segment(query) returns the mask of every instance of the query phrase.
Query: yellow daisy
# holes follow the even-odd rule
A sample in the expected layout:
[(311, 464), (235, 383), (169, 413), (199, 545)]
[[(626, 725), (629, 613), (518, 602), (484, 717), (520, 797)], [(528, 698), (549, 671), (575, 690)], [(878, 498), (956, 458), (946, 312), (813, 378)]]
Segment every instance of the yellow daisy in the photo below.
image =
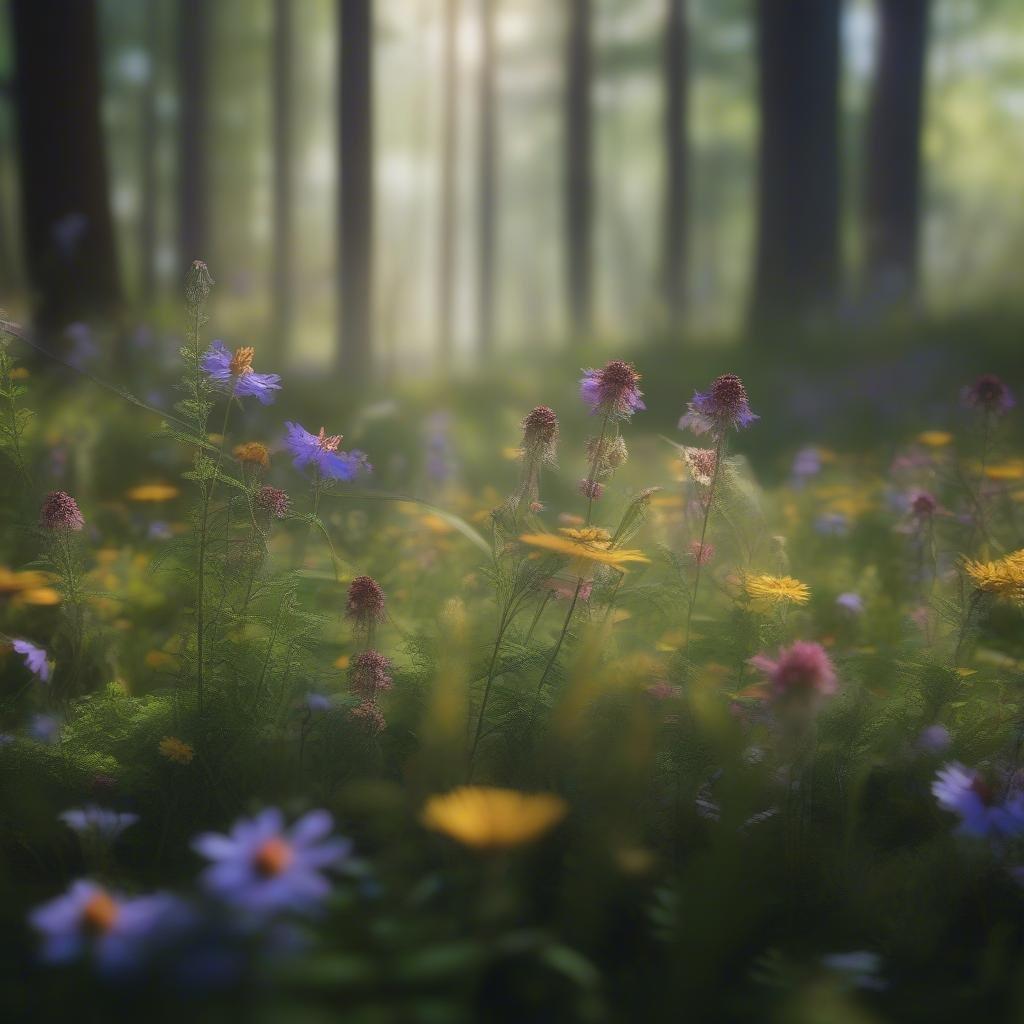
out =
[(561, 797), (548, 793), (529, 794), (502, 788), (468, 786), (458, 788), (446, 794), (430, 797), (422, 811), (420, 820), (425, 827), (445, 834), (465, 845), (482, 850), (508, 849), (535, 841), (559, 823), (568, 812), (568, 805)]
[(596, 527), (564, 528), (557, 534), (538, 533), (521, 535), (519, 540), (530, 546), (564, 555), (572, 559), (571, 570), (575, 575), (584, 575), (593, 564), (600, 564), (610, 566), (623, 572), (628, 571), (623, 567), (628, 563), (649, 563), (649, 559), (641, 551), (633, 549), (613, 549), (611, 536), (606, 529)]
[(964, 559), (964, 569), (974, 586), (979, 591), (996, 595), (1019, 603), (1024, 602), (1024, 548), (994, 561), (986, 562)]
[(745, 592), (751, 599), (771, 604), (781, 604), (787, 602), (803, 605), (809, 601), (811, 591), (807, 585), (790, 576), (773, 576), (766, 574), (745, 576), (743, 583)]

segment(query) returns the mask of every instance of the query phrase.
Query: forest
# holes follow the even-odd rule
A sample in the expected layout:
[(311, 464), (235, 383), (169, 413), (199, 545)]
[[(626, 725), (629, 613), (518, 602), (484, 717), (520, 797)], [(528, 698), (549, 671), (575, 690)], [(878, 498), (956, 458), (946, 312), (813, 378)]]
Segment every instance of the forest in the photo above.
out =
[(850, 1024), (1024, 1020), (1024, 364), (1024, 4), (988, 0), (0, 0), (0, 994), (2, 1019), (406, 1023), (679, 1021)]

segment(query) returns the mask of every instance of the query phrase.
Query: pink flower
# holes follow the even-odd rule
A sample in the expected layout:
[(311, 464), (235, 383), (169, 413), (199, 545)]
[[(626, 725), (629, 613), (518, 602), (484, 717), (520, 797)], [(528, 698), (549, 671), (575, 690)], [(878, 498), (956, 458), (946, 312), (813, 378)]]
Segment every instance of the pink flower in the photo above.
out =
[(771, 683), (775, 700), (833, 695), (839, 688), (834, 666), (824, 648), (819, 643), (798, 641), (788, 648), (780, 648), (776, 661), (761, 653), (749, 660), (749, 664), (767, 675)]
[(48, 530), (60, 530), (79, 531), (84, 527), (84, 519), (75, 499), (65, 491), (58, 490), (49, 493), (43, 502), (40, 513), (41, 525)]

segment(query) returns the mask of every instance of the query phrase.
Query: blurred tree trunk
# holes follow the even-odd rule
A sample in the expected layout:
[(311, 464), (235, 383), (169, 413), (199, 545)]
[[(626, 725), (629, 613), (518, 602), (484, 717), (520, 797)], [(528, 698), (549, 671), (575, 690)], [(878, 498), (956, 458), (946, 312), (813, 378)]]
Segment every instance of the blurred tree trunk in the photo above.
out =
[(497, 238), (497, 113), (495, 36), (494, 23), (497, 0), (481, 0), (480, 17), (480, 71), (479, 144), (478, 225), (479, 234), (478, 293), (478, 336), (479, 352), (482, 360), (486, 360), (493, 354), (495, 326), (495, 277)]
[(566, 281), (571, 330), (576, 340), (582, 340), (590, 333), (592, 313), (592, 130), (591, 85), (592, 73), (590, 0), (568, 0), (569, 14), (566, 36), (564, 104), (564, 194)]
[(151, 302), (156, 292), (157, 199), (157, 154), (158, 142), (157, 93), (161, 33), (160, 0), (146, 0), (145, 23), (146, 54), (148, 58), (148, 74), (142, 86), (140, 145), (140, 212), (138, 229), (139, 257), (139, 293), (144, 302)]
[(16, 67), (14, 84), (18, 126), (19, 158), (26, 265), (33, 294), (36, 325), (49, 333), (78, 318), (109, 314), (118, 306), (121, 297), (116, 249), (110, 206), (100, 109), (101, 88), (95, 1), (85, 0), (70, 4), (60, 0), (14, 0), (11, 6)]
[(207, 132), (210, 8), (209, 0), (178, 0), (179, 147), (178, 160), (178, 262), (183, 275), (194, 259), (209, 260), (209, 212), (207, 146)]
[(662, 300), (671, 323), (679, 323), (685, 309), (686, 293), (688, 168), (688, 32), (685, 0), (667, 0), (666, 21), (663, 45), (664, 136), (665, 182), (662, 251)]
[(338, 83), (339, 146), (338, 255), (338, 290), (340, 309), (337, 365), (355, 385), (369, 381), (372, 365), (373, 260), (373, 106), (372, 83), (373, 0), (337, 0), (338, 29), (340, 37)]
[(293, 249), (291, 200), (293, 171), (292, 94), (292, 66), (293, 22), (291, 0), (274, 0), (273, 15), (273, 104), (272, 119), (273, 175), (273, 310), (274, 325), (270, 358), (280, 364), (288, 349), (292, 317)]
[(442, 55), (442, 127), (439, 214), (438, 290), (438, 341), (442, 367), (450, 366), (453, 354), (454, 269), (456, 242), (456, 190), (458, 123), (457, 84), (457, 35), (459, 11), (459, 0), (446, 0), (444, 11), (444, 31)]
[(875, 76), (867, 128), (864, 210), (865, 236), (864, 288), (868, 294), (894, 300), (912, 295), (916, 289), (918, 272), (918, 238), (921, 202), (921, 167), (920, 148), (929, 8), (929, 0), (877, 0), (879, 31)]
[(839, 280), (839, 163), (838, 140), (839, 26), (841, 0), (757, 0), (760, 130), (757, 240), (752, 313), (756, 322), (795, 324), (834, 308)]

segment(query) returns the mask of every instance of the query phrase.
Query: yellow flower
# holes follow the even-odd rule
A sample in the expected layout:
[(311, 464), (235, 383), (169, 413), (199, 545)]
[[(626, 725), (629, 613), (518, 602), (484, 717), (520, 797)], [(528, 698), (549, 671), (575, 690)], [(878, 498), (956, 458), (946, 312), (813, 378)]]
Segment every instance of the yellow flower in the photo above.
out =
[(964, 559), (964, 569), (976, 589), (981, 592), (990, 593), (1020, 603), (1024, 602), (1024, 548), (994, 561), (986, 562)]
[(165, 483), (151, 483), (137, 486), (127, 491), (126, 496), (130, 501), (159, 503), (173, 499), (180, 494), (180, 490), (176, 486)]
[(15, 599), (18, 603), (36, 606), (53, 606), (61, 603), (61, 595), (57, 590), (51, 587), (39, 587), (23, 590)]
[(985, 476), (989, 479), (995, 481), (1018, 481), (1024, 479), (1024, 460), (1015, 459), (1003, 463), (990, 465), (985, 468)]
[(773, 576), (766, 574), (758, 574), (745, 577), (743, 583), (745, 592), (751, 599), (771, 604), (781, 604), (787, 602), (804, 605), (810, 600), (810, 590), (807, 585), (789, 576)]
[(160, 742), (158, 746), (159, 753), (165, 758), (178, 764), (187, 765), (193, 760), (194, 750), (191, 746), (180, 739), (172, 736), (166, 736)]
[(13, 571), (6, 567), (0, 566), (0, 593), (10, 593), (15, 594), (44, 587), (52, 578), (49, 574), (34, 570), (18, 571)]
[(233, 450), (233, 456), (242, 462), (267, 467), (269, 463), (269, 453), (267, 447), (260, 442), (250, 441), (236, 446)]
[(458, 788), (446, 794), (430, 797), (421, 815), (421, 823), (428, 828), (445, 834), (465, 845), (482, 850), (508, 849), (535, 841), (561, 821), (568, 811), (568, 804), (560, 797), (551, 793), (528, 794), (501, 788), (468, 786)]
[(953, 439), (953, 435), (947, 431), (937, 430), (926, 430), (917, 435), (918, 442), (926, 446), (935, 448), (944, 447), (950, 444)]
[(613, 549), (611, 543), (611, 537), (607, 530), (597, 527), (563, 528), (556, 534), (539, 533), (521, 535), (519, 540), (527, 545), (567, 556), (572, 559), (571, 571), (576, 575), (584, 575), (593, 564), (607, 565), (625, 572), (624, 564), (632, 562), (646, 563), (650, 561), (641, 551), (632, 549)]

